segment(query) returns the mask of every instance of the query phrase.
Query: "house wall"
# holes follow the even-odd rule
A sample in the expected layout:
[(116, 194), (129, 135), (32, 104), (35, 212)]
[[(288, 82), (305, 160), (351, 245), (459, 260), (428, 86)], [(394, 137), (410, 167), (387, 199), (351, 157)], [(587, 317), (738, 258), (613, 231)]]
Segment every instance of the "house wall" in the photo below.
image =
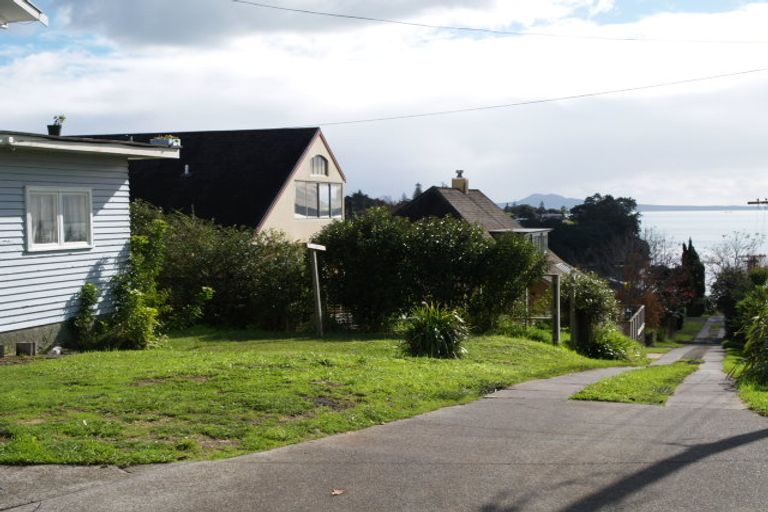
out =
[[(73, 316), (78, 308), (76, 295), (86, 281), (92, 282), (104, 290), (121, 265), (128, 260), (130, 235), (128, 169), (125, 157), (68, 154), (64, 153), (0, 150), (0, 342), (35, 341), (43, 345), (60, 342), (62, 334), (61, 324)], [(93, 248), (30, 253), (26, 251), (25, 186), (69, 187), (90, 188), (92, 192), (93, 222)], [(110, 307), (107, 300), (99, 303), (99, 313), (108, 313)]]
[[(307, 241), (325, 226), (331, 223), (334, 219), (314, 219), (296, 218), (294, 210), (296, 191), (295, 181), (308, 181), (326, 183), (342, 183), (342, 198), (346, 195), (346, 184), (327, 147), (321, 137), (316, 137), (305, 154), (291, 179), (283, 189), (273, 207), (260, 227), (260, 230), (278, 229), (287, 233), (289, 237), (298, 241)], [(311, 159), (317, 155), (321, 155), (328, 160), (328, 176), (311, 176)]]

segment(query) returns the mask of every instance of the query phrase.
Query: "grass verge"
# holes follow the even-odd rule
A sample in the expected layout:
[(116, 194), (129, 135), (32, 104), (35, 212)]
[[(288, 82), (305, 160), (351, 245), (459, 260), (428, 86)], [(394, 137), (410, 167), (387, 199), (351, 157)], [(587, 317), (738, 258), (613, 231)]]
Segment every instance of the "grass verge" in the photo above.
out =
[[(768, 386), (758, 384), (754, 382), (746, 381), (738, 382), (739, 396), (748, 408), (764, 416), (768, 416)], [(724, 364), (724, 370), (731, 375), (738, 375), (739, 367), (742, 358), (739, 350), (731, 348), (727, 350), (727, 355)]]
[(649, 353), (666, 353), (675, 348), (683, 347), (694, 341), (696, 337), (703, 327), (709, 317), (707, 315), (698, 317), (687, 317), (683, 323), (683, 327), (666, 341), (657, 341), (654, 346), (646, 348)]
[(301, 338), (280, 338), (255, 332), (197, 329), (171, 338), (166, 348), (151, 351), (90, 353), (18, 366), (0, 367), (0, 464), (114, 464), (122, 466), (149, 463), (224, 458), (366, 427), (473, 400), (492, 390), (527, 380), (618, 364), (587, 359), (567, 350), (532, 341), (496, 336), (471, 338), (467, 343), (469, 355), (461, 360), (434, 360), (402, 356), (394, 339), (341, 338), (325, 341)]
[(696, 371), (701, 361), (681, 361), (668, 365), (654, 366), (628, 372), (604, 379), (587, 387), (578, 393), (574, 394), (570, 399), (579, 400), (602, 401), (639, 404), (664, 405), (668, 399), (687, 376)]

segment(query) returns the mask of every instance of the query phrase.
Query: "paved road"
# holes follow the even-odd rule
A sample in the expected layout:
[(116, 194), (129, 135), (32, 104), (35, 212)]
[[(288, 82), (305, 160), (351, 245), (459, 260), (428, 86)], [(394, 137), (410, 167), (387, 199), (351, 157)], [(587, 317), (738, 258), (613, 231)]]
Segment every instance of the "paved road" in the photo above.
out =
[[(741, 408), (732, 390), (723, 387), (724, 377), (717, 367), (721, 351), (702, 336), (702, 345), (680, 351), (668, 360), (698, 349), (709, 365), (689, 378), (667, 407), (567, 401), (567, 396), (582, 386), (621, 369), (602, 370), (526, 383), (465, 406), (447, 408), (404, 421), (226, 461), (182, 464), (142, 469), (137, 473), (89, 483), (83, 477), (58, 495), (13, 509), (18, 512), (47, 511), (414, 511), (477, 511), (481, 512), (630, 510), (635, 511), (765, 511), (768, 507), (768, 420)], [(333, 488), (346, 491), (340, 496), (330, 496)]]

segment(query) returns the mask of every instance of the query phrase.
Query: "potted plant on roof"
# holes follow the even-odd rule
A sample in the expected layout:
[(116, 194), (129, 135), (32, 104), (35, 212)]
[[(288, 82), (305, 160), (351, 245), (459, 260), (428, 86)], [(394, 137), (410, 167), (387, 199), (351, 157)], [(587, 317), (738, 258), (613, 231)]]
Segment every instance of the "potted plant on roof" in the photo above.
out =
[(159, 135), (151, 139), (150, 138), (150, 143), (154, 145), (162, 146), (172, 148), (181, 148), (181, 139), (174, 135), (168, 134), (166, 135)]
[(53, 124), (47, 125), (48, 135), (55, 136), (60, 136), (63, 124), (66, 119), (66, 115), (57, 115), (52, 119), (54, 119)]

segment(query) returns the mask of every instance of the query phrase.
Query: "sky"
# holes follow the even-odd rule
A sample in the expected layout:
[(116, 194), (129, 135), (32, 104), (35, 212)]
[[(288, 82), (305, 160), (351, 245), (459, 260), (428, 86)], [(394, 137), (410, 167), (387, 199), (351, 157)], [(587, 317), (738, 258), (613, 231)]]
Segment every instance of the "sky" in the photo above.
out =
[(51, 19), (48, 27), (25, 23), (0, 31), (0, 130), (42, 132), (55, 114), (66, 114), (64, 134), (241, 129), (321, 126), (348, 179), (348, 191), (361, 190), (374, 197), (410, 195), (418, 182), (425, 188), (449, 182), (456, 169), (464, 169), (472, 188), (479, 188), (497, 202), (513, 201), (534, 193), (554, 193), (579, 199), (597, 193), (632, 197), (642, 204), (740, 204), (768, 193), (768, 71), (669, 86), (551, 102), (395, 120), (341, 124), (334, 123), (502, 105), (631, 88), (768, 68), (768, 1), (691, 0), (266, 0), (278, 6), (442, 26), (483, 28), (512, 34), (442, 29), (325, 17), (269, 9), (226, 0), (35, 0)]

